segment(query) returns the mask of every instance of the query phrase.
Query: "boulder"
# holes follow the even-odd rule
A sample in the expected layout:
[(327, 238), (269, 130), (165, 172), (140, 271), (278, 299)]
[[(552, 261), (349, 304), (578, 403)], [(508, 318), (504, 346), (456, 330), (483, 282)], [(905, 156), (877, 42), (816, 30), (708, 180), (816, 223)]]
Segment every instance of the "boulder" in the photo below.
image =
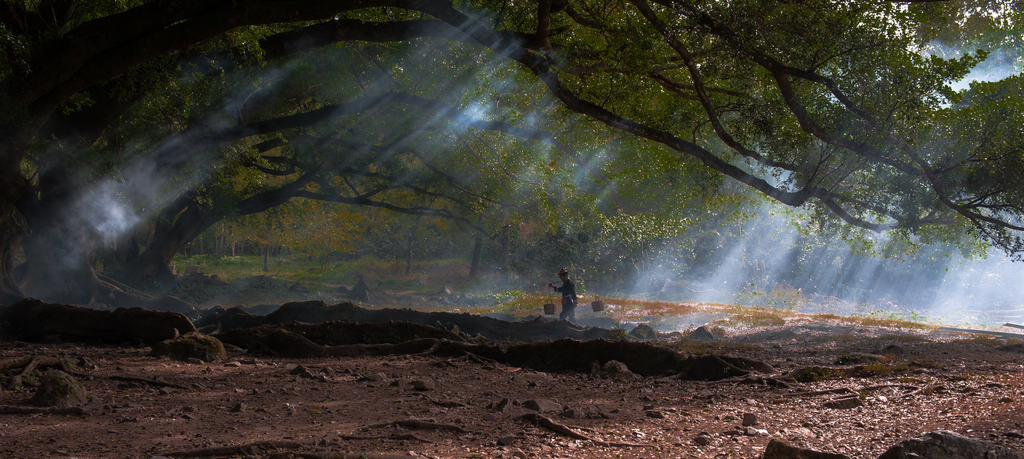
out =
[(638, 324), (634, 329), (629, 332), (630, 336), (635, 338), (644, 340), (657, 338), (657, 332), (653, 328), (646, 324)]
[(34, 405), (47, 407), (68, 408), (79, 407), (89, 402), (89, 395), (85, 388), (71, 376), (59, 370), (51, 370), (41, 376), (39, 389), (29, 402)]
[(928, 432), (917, 438), (905, 440), (891, 447), (881, 455), (878, 459), (903, 459), (918, 458), (941, 459), (972, 458), (1001, 459), (1024, 459), (1024, 451), (1014, 450), (995, 444), (962, 436), (953, 432), (945, 431)]
[(712, 341), (716, 339), (715, 334), (706, 326), (700, 326), (688, 335), (688, 338), (692, 340), (705, 341)]
[(211, 336), (194, 333), (190, 333), (180, 337), (155, 343), (152, 347), (151, 356), (167, 356), (175, 360), (186, 361), (197, 359), (206, 362), (213, 362), (221, 360), (226, 357), (226, 349), (221, 341)]
[(562, 406), (559, 404), (550, 400), (544, 399), (532, 399), (524, 402), (522, 406), (527, 409), (528, 409), (540, 412), (558, 412), (562, 410)]
[(849, 459), (847, 455), (832, 453), (827, 453), (814, 450), (801, 448), (793, 446), (787, 443), (773, 438), (768, 444), (763, 452), (762, 459)]
[(599, 371), (599, 375), (606, 377), (631, 377), (635, 376), (625, 363), (615, 360), (609, 360), (602, 365)]

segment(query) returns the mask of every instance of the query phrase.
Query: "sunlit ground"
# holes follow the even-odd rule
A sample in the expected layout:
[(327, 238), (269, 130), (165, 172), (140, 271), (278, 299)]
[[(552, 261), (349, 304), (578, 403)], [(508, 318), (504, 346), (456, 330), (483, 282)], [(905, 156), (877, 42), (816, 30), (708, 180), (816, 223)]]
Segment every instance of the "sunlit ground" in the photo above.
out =
[[(363, 277), (371, 289), (385, 290), (398, 295), (427, 295), (445, 287), (472, 300), (462, 304), (433, 304), (428, 301), (411, 304), (395, 301), (375, 306), (414, 307), (420, 310), (465, 312), (519, 320), (544, 315), (544, 303), (559, 303), (555, 294), (545, 294), (547, 279), (527, 284), (523, 281), (499, 282), (492, 276), (472, 280), (468, 275), (469, 268), (465, 260), (449, 259), (414, 262), (408, 270), (405, 263), (367, 257), (330, 263), (325, 267), (301, 256), (271, 257), (264, 267), (264, 259), (256, 256), (219, 257), (176, 257), (175, 266), (180, 274), (190, 270), (233, 283), (264, 276), (281, 281), (283, 285), (303, 285), (303, 292), (275, 298), (246, 294), (227, 304), (269, 304), (297, 299), (322, 299), (329, 302), (343, 300), (336, 293), (339, 288), (350, 287)], [(822, 321), (855, 325), (895, 327), (922, 330), (946, 326), (993, 329), (1008, 332), (1020, 331), (999, 327), (1005, 322), (1019, 322), (1024, 311), (1014, 310), (975, 315), (960, 313), (954, 318), (923, 312), (893, 304), (876, 305), (844, 301), (838, 298), (804, 293), (797, 289), (783, 287), (767, 292), (749, 291), (734, 293), (730, 302), (667, 301), (616, 297), (602, 297), (588, 292), (581, 296), (576, 318), (585, 325), (628, 329), (642, 322), (661, 332), (684, 331), (706, 324), (734, 328), (764, 327), (810, 321)], [(591, 302), (598, 300), (606, 303), (602, 311), (592, 311)]]

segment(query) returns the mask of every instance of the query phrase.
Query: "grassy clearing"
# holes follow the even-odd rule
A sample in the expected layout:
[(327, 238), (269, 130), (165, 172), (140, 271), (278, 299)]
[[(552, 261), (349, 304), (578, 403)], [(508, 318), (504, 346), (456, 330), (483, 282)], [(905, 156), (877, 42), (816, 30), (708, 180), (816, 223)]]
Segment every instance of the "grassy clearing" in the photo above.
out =
[(297, 282), (312, 288), (324, 288), (355, 285), (360, 275), (373, 285), (391, 290), (415, 292), (426, 290), (434, 290), (443, 285), (458, 287), (469, 282), (468, 276), (469, 266), (464, 260), (449, 259), (414, 262), (409, 274), (405, 273), (405, 262), (382, 260), (368, 256), (357, 259), (330, 263), (326, 269), (321, 269), (319, 263), (304, 256), (282, 256), (269, 258), (267, 271), (263, 271), (263, 258), (258, 256), (242, 256), (228, 257), (203, 255), (187, 257), (178, 255), (173, 262), (179, 272), (185, 272), (187, 267), (196, 265), (203, 274), (214, 275), (227, 282), (233, 282), (243, 278), (257, 276), (268, 276), (291, 283)]
[(765, 308), (753, 307), (737, 307), (725, 312), (732, 314), (730, 317), (716, 321), (715, 323), (728, 326), (734, 326), (745, 325), (758, 327), (761, 326), (773, 326), (784, 325), (786, 322), (786, 318), (794, 314), (787, 311), (783, 311)]

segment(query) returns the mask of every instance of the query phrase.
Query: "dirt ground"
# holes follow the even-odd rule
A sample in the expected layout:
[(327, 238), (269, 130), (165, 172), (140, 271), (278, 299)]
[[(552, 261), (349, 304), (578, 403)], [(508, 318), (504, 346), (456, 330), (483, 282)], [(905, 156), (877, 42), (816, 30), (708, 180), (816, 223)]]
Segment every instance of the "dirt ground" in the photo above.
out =
[[(758, 457), (772, 437), (795, 445), (857, 457), (876, 457), (894, 443), (931, 431), (946, 430), (1024, 450), (1024, 352), (1019, 345), (995, 339), (823, 323), (792, 323), (783, 326), (726, 330), (728, 337), (720, 341), (674, 343), (683, 351), (720, 353), (762, 360), (777, 369), (770, 377), (704, 382), (649, 377), (543, 373), (467, 357), (446, 358), (429, 355), (300, 360), (254, 357), (235, 347), (224, 362), (182, 362), (148, 356), (149, 348), (0, 342), (0, 360), (31, 355), (63, 357), (77, 363), (91, 397), (83, 415), (0, 414), (0, 457), (141, 457), (183, 455), (293, 455), (297, 457), (701, 457)], [(850, 368), (860, 362), (860, 373), (777, 387), (775, 378), (809, 365)], [(21, 405), (35, 390), (29, 382), (20, 390), (2, 392), (1, 405)], [(560, 432), (530, 422), (521, 415), (539, 412), (571, 432)], [(244, 445), (250, 448), (217, 450), (208, 449)]]

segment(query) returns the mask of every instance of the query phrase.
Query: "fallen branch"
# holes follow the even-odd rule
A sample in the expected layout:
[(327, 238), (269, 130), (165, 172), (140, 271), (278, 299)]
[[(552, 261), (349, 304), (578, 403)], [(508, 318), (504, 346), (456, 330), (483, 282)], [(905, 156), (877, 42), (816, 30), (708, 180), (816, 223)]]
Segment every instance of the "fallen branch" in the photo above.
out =
[(52, 407), (33, 407), (6, 405), (0, 405), (0, 414), (38, 414), (61, 415), (72, 415), (85, 416), (87, 413), (83, 408), (79, 407), (64, 408)]
[(411, 419), (406, 420), (400, 420), (384, 423), (369, 425), (362, 429), (369, 429), (395, 426), (415, 430), (445, 430), (460, 433), (469, 433), (465, 430), (458, 426), (450, 424), (442, 424), (431, 421)]
[(602, 446), (619, 447), (651, 447), (651, 445), (623, 442), (611, 442), (595, 439), (582, 434), (564, 425), (560, 424), (545, 416), (535, 413), (528, 413), (520, 416), (516, 419), (522, 420), (547, 429), (553, 432), (572, 438), (582, 440), (589, 441)]
[(243, 445), (205, 448), (199, 449), (164, 453), (165, 456), (182, 457), (200, 457), (223, 456), (256, 455), (260, 455), (265, 453), (269, 450), (288, 449), (297, 449), (303, 447), (301, 443), (286, 441), (264, 441)]

